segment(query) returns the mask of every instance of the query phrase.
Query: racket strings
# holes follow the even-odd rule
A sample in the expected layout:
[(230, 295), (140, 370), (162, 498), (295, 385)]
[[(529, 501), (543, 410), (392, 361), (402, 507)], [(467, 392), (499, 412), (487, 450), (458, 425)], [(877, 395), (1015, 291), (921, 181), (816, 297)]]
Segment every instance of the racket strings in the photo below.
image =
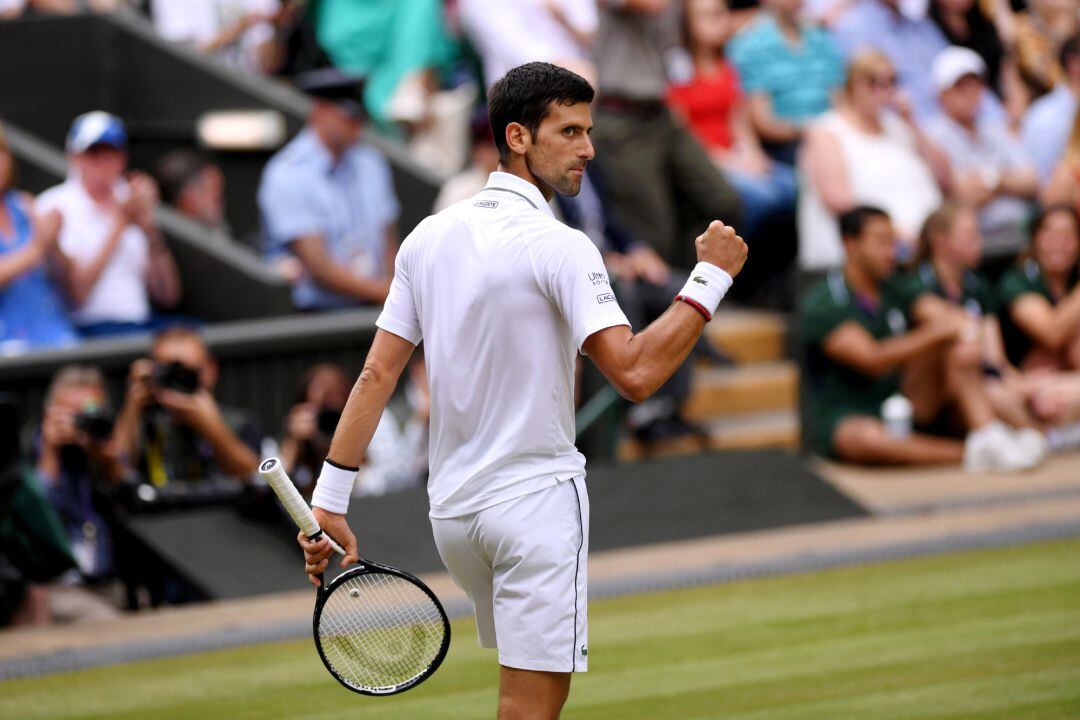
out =
[(443, 615), (428, 595), (407, 579), (385, 573), (368, 573), (353, 577), (335, 588), (326, 599), (320, 617), (317, 635), (327, 662), (338, 675), (352, 685), (369, 690), (389, 689), (412, 680), (425, 673), (439, 654), (445, 632)]

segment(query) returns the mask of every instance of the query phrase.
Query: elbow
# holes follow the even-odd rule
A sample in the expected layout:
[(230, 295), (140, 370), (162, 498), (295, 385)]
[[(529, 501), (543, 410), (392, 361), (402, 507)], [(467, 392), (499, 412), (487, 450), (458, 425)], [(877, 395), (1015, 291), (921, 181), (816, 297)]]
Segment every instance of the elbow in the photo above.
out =
[(657, 388), (653, 383), (649, 383), (647, 379), (641, 373), (629, 373), (614, 383), (616, 390), (626, 399), (634, 403), (640, 403), (646, 400), (654, 393)]

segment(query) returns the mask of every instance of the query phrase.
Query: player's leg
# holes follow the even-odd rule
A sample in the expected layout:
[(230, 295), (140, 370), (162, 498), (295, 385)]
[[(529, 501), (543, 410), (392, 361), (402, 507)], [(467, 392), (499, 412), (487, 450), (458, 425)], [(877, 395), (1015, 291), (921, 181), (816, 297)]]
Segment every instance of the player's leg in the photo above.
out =
[(964, 457), (964, 445), (960, 441), (915, 433), (905, 438), (896, 438), (889, 435), (883, 423), (879, 419), (867, 416), (849, 416), (838, 423), (833, 433), (832, 446), (835, 455), (842, 460), (866, 464), (891, 464), (914, 465), (955, 464), (962, 462)]
[(571, 673), (534, 671), (501, 666), (497, 720), (557, 720), (569, 693)]

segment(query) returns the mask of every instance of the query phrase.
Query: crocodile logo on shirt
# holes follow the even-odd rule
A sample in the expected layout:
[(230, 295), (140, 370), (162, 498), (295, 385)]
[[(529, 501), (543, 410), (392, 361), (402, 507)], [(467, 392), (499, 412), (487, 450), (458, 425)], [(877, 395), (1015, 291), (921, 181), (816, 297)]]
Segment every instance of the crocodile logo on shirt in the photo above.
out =
[(588, 650), (586, 645), (582, 645), (580, 648), (580, 652), (583, 657), (586, 657), (588, 654)]
[(706, 286), (708, 285), (708, 281), (701, 276), (694, 276), (692, 279), (693, 282)]

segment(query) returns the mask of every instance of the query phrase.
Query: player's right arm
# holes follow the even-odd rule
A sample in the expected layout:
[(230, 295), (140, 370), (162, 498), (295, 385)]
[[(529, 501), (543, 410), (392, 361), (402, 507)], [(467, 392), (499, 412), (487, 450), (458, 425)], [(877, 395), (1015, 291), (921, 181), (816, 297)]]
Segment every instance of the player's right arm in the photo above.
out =
[[(684, 302), (677, 302), (642, 331), (636, 334), (626, 325), (613, 326), (591, 334), (582, 347), (617, 391), (631, 401), (640, 402), (647, 398), (668, 380), (688, 356), (704, 328), (706, 320), (701, 311)], [(715, 220), (696, 241), (698, 260), (715, 266), (734, 278), (741, 270), (747, 255), (747, 246), (734, 229)]]

